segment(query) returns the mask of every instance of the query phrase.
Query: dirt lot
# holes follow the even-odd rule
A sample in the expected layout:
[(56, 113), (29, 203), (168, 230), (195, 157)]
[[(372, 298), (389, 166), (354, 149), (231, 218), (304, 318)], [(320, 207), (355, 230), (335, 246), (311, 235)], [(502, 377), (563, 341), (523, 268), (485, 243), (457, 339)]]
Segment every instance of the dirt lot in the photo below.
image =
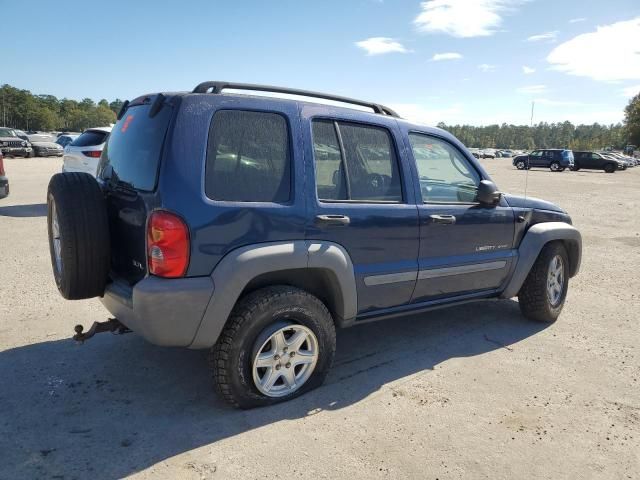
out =
[[(69, 339), (74, 325), (107, 318), (98, 300), (66, 302), (58, 294), (52, 279), (46, 236), (45, 190), (50, 175), (60, 169), (61, 159), (5, 159), (13, 194), (0, 202), (0, 479), (145, 478), (417, 478), (421, 479), (478, 478), (638, 478), (640, 470), (640, 168), (618, 173), (530, 171), (528, 178), (528, 194), (557, 202), (570, 212), (585, 241), (582, 273), (571, 282), (567, 303), (558, 323), (548, 326), (526, 322), (520, 315), (516, 301), (486, 302), (339, 331), (336, 362), (325, 387), (281, 406), (244, 412), (228, 408), (210, 389), (205, 352), (153, 347), (134, 335), (118, 337), (104, 334), (81, 346)], [(513, 169), (508, 158), (484, 161), (502, 191), (523, 193), (525, 173)]]

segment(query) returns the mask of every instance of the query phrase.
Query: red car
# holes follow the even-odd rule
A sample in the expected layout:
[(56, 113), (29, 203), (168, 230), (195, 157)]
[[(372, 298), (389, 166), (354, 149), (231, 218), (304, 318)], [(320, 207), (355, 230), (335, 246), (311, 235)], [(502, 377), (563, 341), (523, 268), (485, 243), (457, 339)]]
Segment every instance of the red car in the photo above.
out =
[(2, 153), (0, 151), (0, 199), (8, 196), (9, 192), (9, 183), (8, 179), (5, 174), (3, 159)]

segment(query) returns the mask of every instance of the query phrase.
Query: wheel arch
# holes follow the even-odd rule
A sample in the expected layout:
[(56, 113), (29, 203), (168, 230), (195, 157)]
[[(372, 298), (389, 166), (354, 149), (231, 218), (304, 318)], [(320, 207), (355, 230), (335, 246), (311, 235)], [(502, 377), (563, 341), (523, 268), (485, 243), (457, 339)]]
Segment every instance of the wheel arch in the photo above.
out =
[(502, 298), (511, 298), (517, 295), (526, 278), (544, 246), (551, 242), (558, 241), (565, 246), (569, 259), (569, 277), (575, 276), (578, 272), (581, 264), (582, 246), (582, 241), (580, 232), (570, 224), (562, 222), (544, 222), (532, 226), (525, 235), (518, 249), (518, 261), (511, 277), (501, 295)]
[(235, 305), (243, 296), (260, 288), (272, 285), (288, 285), (302, 289), (320, 298), (328, 308), (337, 326), (347, 326), (354, 322), (357, 311), (357, 297), (355, 276), (352, 262), (346, 250), (340, 245), (330, 242), (297, 240), (289, 242), (277, 242), (245, 246), (227, 254), (215, 268), (211, 276), (214, 284), (214, 292), (204, 314), (190, 348), (207, 348), (215, 344)]

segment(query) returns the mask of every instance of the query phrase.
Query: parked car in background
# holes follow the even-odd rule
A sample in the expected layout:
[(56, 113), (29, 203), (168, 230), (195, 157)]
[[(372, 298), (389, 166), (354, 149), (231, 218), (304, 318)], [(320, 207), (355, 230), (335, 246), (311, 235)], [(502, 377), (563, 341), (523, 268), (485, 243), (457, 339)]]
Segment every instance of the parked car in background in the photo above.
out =
[(538, 167), (548, 168), (552, 171), (557, 172), (563, 171), (567, 168), (572, 168), (574, 165), (574, 158), (572, 150), (562, 149), (537, 149), (528, 154), (515, 156), (513, 160), (513, 165), (520, 170)]
[(574, 151), (574, 165), (572, 170), (577, 171), (581, 169), (602, 170), (608, 173), (612, 173), (618, 170), (623, 170), (627, 168), (626, 164), (622, 161), (615, 158), (609, 157), (600, 153), (589, 151)]
[(81, 134), (68, 134), (64, 133), (66, 134), (59, 134), (55, 142), (64, 148), (75, 140)]
[(480, 155), (480, 150), (477, 148), (468, 148), (469, 153), (470, 153), (477, 159), (481, 158)]
[(28, 137), (32, 148), (32, 156), (42, 157), (57, 156), (62, 156), (64, 152), (63, 147), (54, 141), (56, 139), (48, 135), (40, 134), (35, 135), (31, 135)]
[(631, 157), (628, 156), (619, 152), (602, 152), (602, 153), (614, 158), (615, 158), (626, 163), (628, 167), (632, 167), (637, 166), (639, 162), (638, 159)]
[(4, 164), (4, 159), (2, 154), (0, 151), (0, 199), (9, 196), (9, 181), (6, 175)]
[(495, 151), (496, 150), (490, 149), (485, 149), (480, 151), (480, 157), (484, 159), (489, 158), (493, 159), (496, 158)]
[(19, 156), (23, 157), (27, 157), (31, 156), (32, 152), (31, 146), (27, 140), (20, 138), (14, 129), (4, 127), (0, 127), (0, 151), (4, 156), (11, 157)]
[(65, 147), (64, 151), (63, 172), (84, 172), (96, 176), (99, 160), (106, 141), (111, 131), (111, 127), (99, 127), (87, 129), (72, 142)]

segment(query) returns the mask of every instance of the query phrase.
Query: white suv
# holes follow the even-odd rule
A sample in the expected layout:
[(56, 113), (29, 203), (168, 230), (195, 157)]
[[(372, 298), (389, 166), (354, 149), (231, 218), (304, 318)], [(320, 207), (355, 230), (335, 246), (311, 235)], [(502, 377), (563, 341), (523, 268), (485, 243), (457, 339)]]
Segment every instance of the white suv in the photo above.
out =
[(101, 154), (109, 134), (111, 131), (111, 127), (99, 127), (85, 130), (82, 134), (71, 143), (66, 146), (64, 150), (64, 160), (62, 172), (81, 172), (88, 173), (95, 177)]

